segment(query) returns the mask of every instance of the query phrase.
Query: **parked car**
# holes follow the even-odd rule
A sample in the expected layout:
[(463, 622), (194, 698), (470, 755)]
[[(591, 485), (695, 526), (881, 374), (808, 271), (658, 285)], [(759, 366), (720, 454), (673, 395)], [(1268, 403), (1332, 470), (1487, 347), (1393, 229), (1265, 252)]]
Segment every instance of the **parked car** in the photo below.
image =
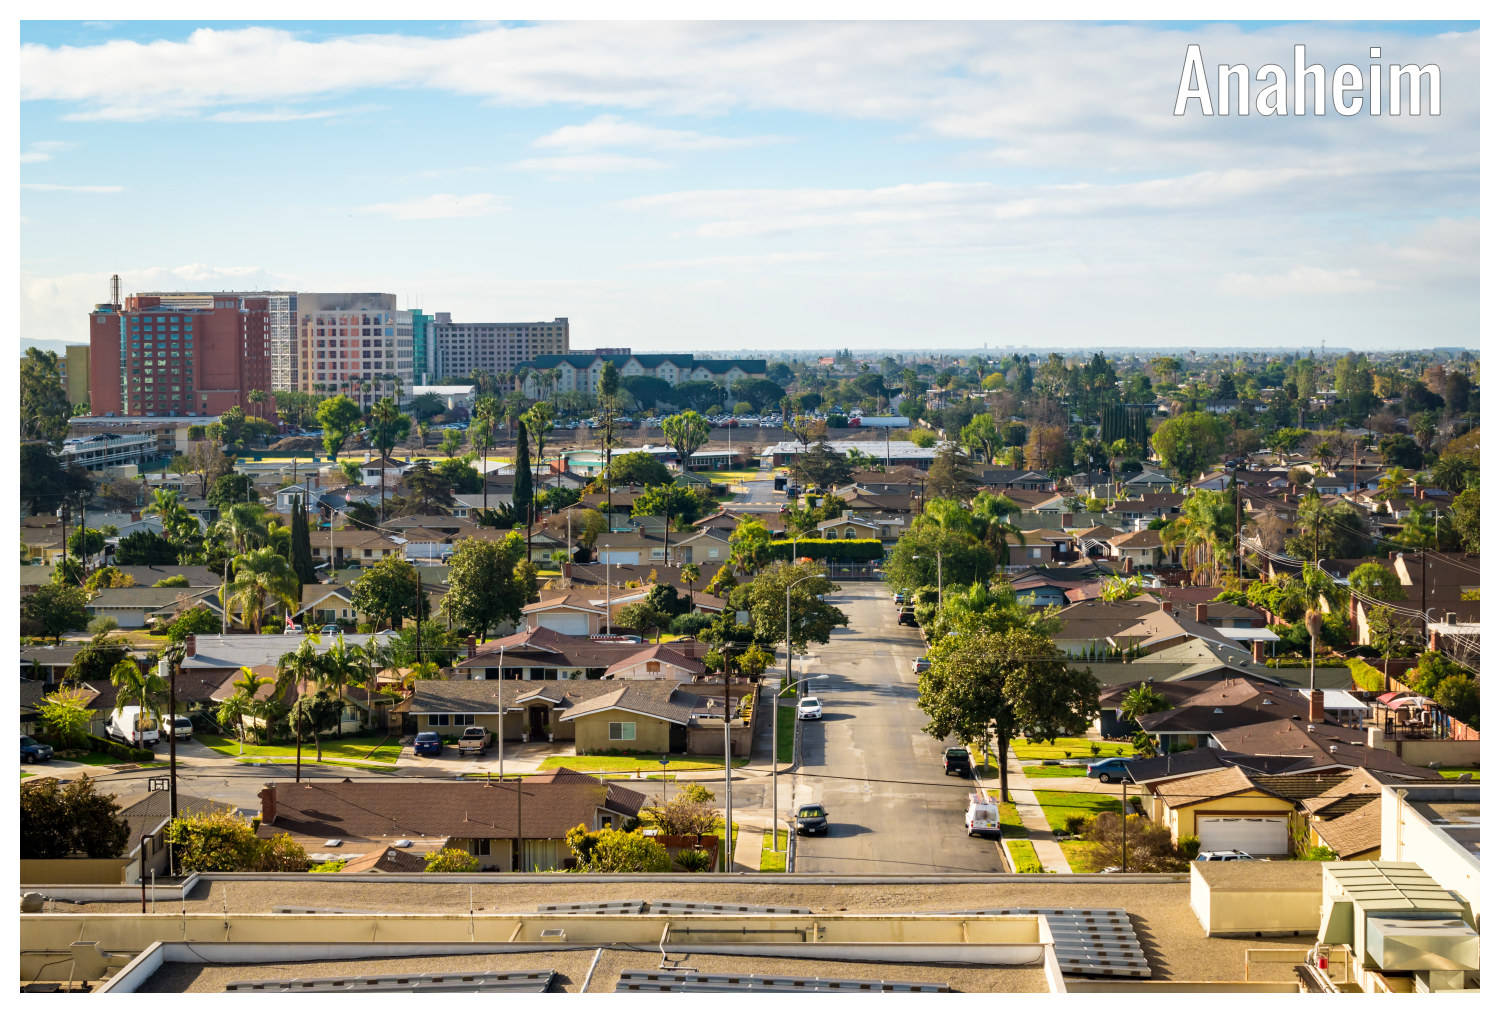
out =
[(928, 670), (931, 666), (930, 659), (924, 655), (913, 660), (912, 667), (914, 674), (919, 674)]
[(970, 796), (965, 818), (965, 825), (969, 836), (990, 834), (998, 835), (1000, 831), (998, 808), (995, 802), (984, 792), (972, 792)]
[(795, 827), (798, 834), (814, 835), (820, 833), (827, 835), (829, 825), (827, 811), (821, 803), (812, 803), (799, 806), (795, 814)]
[(106, 726), (106, 731), (109, 738), (141, 748), (148, 749), (152, 748), (160, 738), (157, 720), (148, 712), (143, 713), (141, 707), (133, 705), (124, 707), (111, 714)]
[(1195, 861), (1256, 861), (1263, 860), (1237, 849), (1201, 852), (1196, 856)]
[(301, 624), (295, 623), (288, 623), (284, 629), (284, 633), (290, 635), (301, 635), (305, 633), (305, 629)]
[(1129, 761), (1121, 757), (1113, 757), (1089, 763), (1086, 769), (1088, 778), (1096, 778), (1102, 783), (1108, 784), (1116, 780), (1122, 780), (1129, 775)]
[(177, 740), (191, 739), (194, 730), (192, 721), (186, 716), (179, 715), (163, 718), (163, 729), (168, 737)]
[(919, 625), (918, 624), (913, 610), (904, 609), (898, 616), (898, 624), (915, 627)]
[(337, 624), (326, 624), (320, 628), (320, 634), (328, 636), (337, 636), (343, 632), (342, 628)]
[(491, 734), (488, 730), (481, 726), (468, 726), (456, 742), (461, 755), (479, 755), (486, 751), (490, 744)]
[(799, 701), (797, 708), (797, 716), (799, 720), (820, 720), (822, 716), (822, 709), (820, 700), (812, 696), (808, 696)]
[(31, 762), (35, 763), (51, 761), (54, 751), (52, 746), (35, 740), (29, 736), (21, 735), (21, 763)]
[(950, 747), (944, 753), (944, 768), (945, 776), (956, 773), (967, 778), (972, 772), (972, 761), (968, 749), (964, 747)]
[(413, 745), (413, 755), (418, 756), (438, 756), (442, 754), (444, 744), (439, 733), (431, 731), (417, 732)]

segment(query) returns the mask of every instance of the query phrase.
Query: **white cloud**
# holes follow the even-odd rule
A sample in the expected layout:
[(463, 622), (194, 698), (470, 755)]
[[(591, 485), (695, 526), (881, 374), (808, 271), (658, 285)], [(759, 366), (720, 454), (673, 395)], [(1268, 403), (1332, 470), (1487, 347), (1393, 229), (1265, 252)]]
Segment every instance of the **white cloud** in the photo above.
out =
[(27, 150), (20, 155), (19, 160), (21, 164), (33, 164), (49, 161), (57, 154), (74, 146), (68, 142), (48, 140), (33, 142), (27, 146)]
[(1277, 274), (1259, 275), (1239, 273), (1227, 275), (1218, 288), (1226, 294), (1247, 296), (1322, 295), (1341, 295), (1372, 291), (1378, 285), (1355, 268), (1330, 269), (1301, 265)]
[(358, 112), (372, 107), (339, 109), (300, 110), (281, 108), (258, 110), (231, 110), (214, 113), (205, 117), (208, 121), (227, 123), (239, 123), (243, 124), (289, 122), (327, 119), (348, 113)]
[(606, 148), (646, 148), (666, 150), (716, 150), (741, 148), (777, 142), (784, 139), (774, 136), (740, 137), (720, 136), (693, 131), (662, 128), (633, 123), (612, 115), (602, 115), (584, 124), (563, 126), (535, 140), (533, 147), (572, 150), (594, 150)]
[(508, 210), (503, 198), (491, 193), (460, 194), (439, 193), (403, 201), (377, 203), (358, 207), (358, 211), (369, 214), (383, 215), (399, 220), (421, 220), (467, 218), (491, 215)]
[(604, 173), (652, 170), (666, 168), (667, 164), (656, 159), (642, 157), (602, 153), (598, 154), (543, 157), (523, 159), (510, 164), (512, 169), (558, 173)]
[(118, 193), (123, 191), (124, 187), (117, 185), (81, 185), (38, 183), (21, 183), (21, 189), (42, 192), (111, 193)]

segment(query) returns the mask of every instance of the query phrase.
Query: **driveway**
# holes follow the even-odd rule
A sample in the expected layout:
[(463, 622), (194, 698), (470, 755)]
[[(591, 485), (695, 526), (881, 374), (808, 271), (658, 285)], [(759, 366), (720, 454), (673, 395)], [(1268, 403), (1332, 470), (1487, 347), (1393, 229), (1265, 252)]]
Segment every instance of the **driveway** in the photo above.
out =
[(918, 631), (899, 625), (884, 583), (850, 581), (832, 601), (850, 617), (850, 628), (836, 632), (828, 645), (798, 665), (811, 674), (827, 673), (829, 678), (810, 687), (823, 703), (824, 720), (802, 722), (802, 763), (795, 778), (796, 790), (820, 796), (831, 816), (829, 837), (802, 838), (797, 846), (796, 872), (820, 873), (922, 874), (941, 872), (999, 872), (1005, 869), (995, 841), (968, 837), (962, 825), (971, 782), (942, 774), (941, 758), (945, 745), (921, 731), (927, 717), (917, 708), (917, 678), (910, 663), (926, 649)]

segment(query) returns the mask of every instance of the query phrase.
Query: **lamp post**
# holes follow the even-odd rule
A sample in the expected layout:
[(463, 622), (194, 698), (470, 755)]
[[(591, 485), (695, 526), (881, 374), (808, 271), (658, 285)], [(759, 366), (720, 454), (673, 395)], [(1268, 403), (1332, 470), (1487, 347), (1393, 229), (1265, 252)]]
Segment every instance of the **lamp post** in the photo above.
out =
[(610, 556), (609, 554), (610, 546), (606, 544), (602, 547), (605, 551), (606, 579), (606, 635), (612, 635), (611, 609), (610, 598), (611, 594), (610, 587)]
[(503, 724), (504, 716), (503, 696), (504, 674), (503, 668), (504, 658), (504, 646), (502, 642), (500, 650), (497, 690), (497, 732), (498, 774), (500, 782), (504, 782), (504, 751), (503, 738), (504, 728)]
[(777, 775), (779, 767), (779, 700), (782, 695), (806, 682), (828, 679), (827, 673), (803, 678), (780, 690), (773, 696), (773, 747), (772, 764), (773, 784), (772, 801), (773, 823), (773, 852), (782, 850), (778, 843), (778, 832), (780, 819)]

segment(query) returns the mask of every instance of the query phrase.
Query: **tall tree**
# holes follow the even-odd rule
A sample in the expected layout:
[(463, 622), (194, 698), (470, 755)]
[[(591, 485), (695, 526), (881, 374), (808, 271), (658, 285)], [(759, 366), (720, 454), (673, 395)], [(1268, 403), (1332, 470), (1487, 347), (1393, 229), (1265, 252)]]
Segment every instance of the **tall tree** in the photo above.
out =
[(682, 473), (688, 472), (692, 455), (708, 442), (710, 434), (709, 421), (695, 411), (689, 410), (662, 420), (662, 429), (667, 442), (677, 452)]
[(137, 706), (141, 709), (135, 731), (142, 731), (148, 717), (159, 722), (167, 695), (167, 686), (158, 674), (154, 665), (144, 669), (133, 660), (127, 657), (117, 662), (110, 672), (110, 681), (116, 689), (116, 703), (113, 712), (118, 715), (128, 706)]
[(453, 623), (478, 635), (489, 635), (500, 622), (519, 622), (522, 608), (529, 599), (529, 588), (524, 586), (516, 571), (526, 555), (526, 547), (520, 536), (513, 532), (500, 541), (464, 540), (449, 561), (448, 590), (443, 600), (443, 609)]
[(1184, 500), (1179, 515), (1162, 530), (1163, 547), (1181, 549), (1183, 566), (1190, 571), (1195, 585), (1216, 585), (1233, 556), (1235, 539), (1233, 495), (1228, 491), (1196, 489)]
[(1225, 425), (1215, 416), (1204, 412), (1187, 412), (1162, 423), (1151, 439), (1152, 446), (1165, 465), (1185, 481), (1192, 480), (1208, 467), (1219, 460), (1223, 453), (1227, 434)]
[(310, 544), (310, 531), (302, 498), (298, 496), (292, 499), (292, 508), (290, 550), (291, 554), (289, 561), (301, 584), (305, 585), (318, 583), (317, 576)]
[(601, 441), (603, 445), (607, 514), (612, 513), (612, 452), (615, 442), (615, 430), (621, 382), (618, 369), (613, 360), (606, 360), (600, 372), (598, 383), (598, 397), (601, 413)]
[(477, 399), (468, 429), (468, 434), (471, 446), (479, 449), (481, 457), (481, 477), (482, 509), (488, 511), (488, 454), (493, 444), (495, 429), (501, 408), (494, 397), (487, 395)]
[(421, 618), (425, 615), (425, 602), (419, 590), (419, 578), (416, 568), (404, 559), (387, 557), (368, 569), (353, 585), (351, 602), (357, 611), (382, 621), (392, 629), (400, 629), (406, 617)]
[[(296, 743), (296, 781), (300, 780), (302, 730), (309, 716), (307, 708), (299, 708), (295, 705), (301, 702), (310, 686), (314, 685), (322, 673), (323, 663), (322, 657), (318, 650), (318, 638), (313, 635), (304, 638), (297, 648), (282, 655), (277, 664), (275, 685), (273, 695), (281, 699), (291, 707), (291, 715)], [(316, 723), (313, 731), (316, 738)]]
[(387, 461), (394, 448), (410, 433), (411, 419), (400, 411), (395, 402), (389, 398), (382, 398), (372, 407), (367, 428), (370, 441), (380, 455), (380, 520), (385, 520), (386, 476)]
[(71, 410), (63, 384), (59, 359), (56, 353), (29, 347), (25, 351), (20, 363), (20, 428), (22, 440), (44, 441), (56, 449), (60, 448), (67, 435)]
[[(539, 478), (545, 463), (545, 447), (553, 425), (553, 409), (550, 403), (543, 401), (537, 401), (522, 415), (522, 422), (528, 432), (535, 456), (535, 465)], [(545, 485), (545, 481), (541, 480), (540, 484)]]
[(516, 426), (516, 458), (514, 467), (512, 504), (518, 523), (524, 522), (526, 529), (526, 558), (530, 558), (531, 527), (535, 511), (535, 496), (532, 483), (527, 427), (523, 424)]
[(26, 635), (51, 637), (57, 645), (63, 634), (75, 630), (82, 630), (88, 621), (87, 604), (88, 596), (83, 588), (57, 582), (43, 585), (21, 601), (22, 634)]
[(338, 456), (348, 438), (355, 431), (362, 414), (358, 405), (345, 395), (340, 394), (322, 401), (316, 411), (316, 418), (323, 430), (323, 445), (331, 460), (337, 461)]

